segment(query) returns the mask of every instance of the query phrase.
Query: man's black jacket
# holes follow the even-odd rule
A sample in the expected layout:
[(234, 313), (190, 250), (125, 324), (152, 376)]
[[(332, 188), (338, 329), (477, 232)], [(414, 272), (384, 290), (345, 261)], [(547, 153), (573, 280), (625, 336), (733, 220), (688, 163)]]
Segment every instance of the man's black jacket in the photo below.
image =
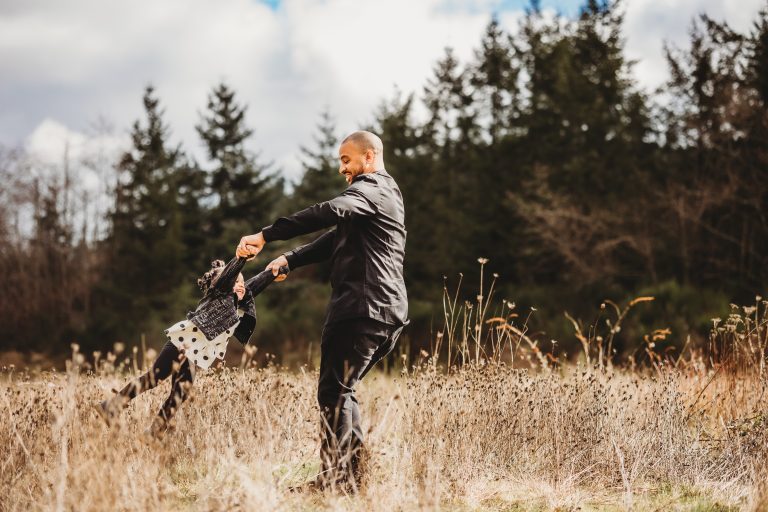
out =
[(326, 314), (326, 324), (345, 319), (365, 317), (396, 325), (407, 324), (408, 310), (407, 294), (403, 277), (403, 264), (406, 235), (402, 195), (394, 179), (383, 169), (377, 172), (358, 175), (344, 192), (334, 199), (316, 204), (290, 216), (280, 218), (262, 231), (265, 241), (285, 240), (335, 225), (336, 228), (327, 232), (309, 244), (297, 248), (285, 254), (291, 270), (301, 266), (330, 259), (332, 264), (330, 279), (333, 290)]

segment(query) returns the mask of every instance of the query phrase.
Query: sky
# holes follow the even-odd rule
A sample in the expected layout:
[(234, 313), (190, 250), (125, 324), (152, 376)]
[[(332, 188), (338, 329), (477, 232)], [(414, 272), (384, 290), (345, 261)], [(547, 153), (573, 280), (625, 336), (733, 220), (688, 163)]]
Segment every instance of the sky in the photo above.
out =
[[(483, 30), (495, 12), (504, 28), (514, 31), (528, 1), (517, 0), (141, 0), (126, 2), (103, 0), (0, 0), (0, 147), (23, 146), (43, 162), (61, 162), (65, 146), (73, 159), (100, 148), (115, 153), (127, 146), (130, 126), (143, 115), (141, 97), (146, 84), (154, 84), (171, 130), (171, 142), (180, 144), (191, 154), (204, 162), (204, 153), (195, 129), (211, 88), (224, 79), (248, 108), (246, 119), (255, 132), (248, 146), (291, 180), (300, 176), (299, 146), (311, 146), (320, 113), (327, 108), (334, 115), (339, 136), (370, 123), (377, 105), (396, 91), (419, 93), (446, 45), (465, 63), (479, 44)], [(703, 11), (741, 31), (748, 30), (765, 0), (625, 0), (626, 57), (639, 61), (633, 70), (640, 84), (649, 90), (661, 84), (667, 76), (662, 48), (665, 41), (685, 48), (692, 19)], [(575, 17), (581, 0), (541, 0), (542, 8)]]

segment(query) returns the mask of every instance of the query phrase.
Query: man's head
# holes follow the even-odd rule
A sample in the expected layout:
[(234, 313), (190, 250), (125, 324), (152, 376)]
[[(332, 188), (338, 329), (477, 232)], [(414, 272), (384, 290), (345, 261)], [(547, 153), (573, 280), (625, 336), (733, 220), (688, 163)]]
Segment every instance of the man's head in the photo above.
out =
[(351, 184), (353, 179), (360, 174), (376, 172), (384, 169), (383, 148), (383, 144), (380, 138), (371, 132), (365, 131), (356, 131), (346, 137), (342, 142), (339, 149), (339, 156), (340, 164), (339, 173), (344, 175), (348, 184)]

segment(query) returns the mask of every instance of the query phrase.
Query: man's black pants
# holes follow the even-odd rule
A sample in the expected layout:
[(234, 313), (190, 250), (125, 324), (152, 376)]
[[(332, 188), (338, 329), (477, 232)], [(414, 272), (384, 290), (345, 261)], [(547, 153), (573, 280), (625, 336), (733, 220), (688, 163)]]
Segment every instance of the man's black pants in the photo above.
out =
[(321, 451), (324, 472), (331, 478), (336, 478), (340, 469), (345, 477), (349, 471), (356, 471), (357, 455), (364, 437), (360, 422), (360, 411), (355, 395), (355, 386), (371, 369), (376, 363), (392, 351), (404, 326), (390, 325), (368, 318), (357, 318), (327, 324), (323, 330), (321, 344), (321, 359), (318, 389), (318, 402), (323, 413), (323, 437)]

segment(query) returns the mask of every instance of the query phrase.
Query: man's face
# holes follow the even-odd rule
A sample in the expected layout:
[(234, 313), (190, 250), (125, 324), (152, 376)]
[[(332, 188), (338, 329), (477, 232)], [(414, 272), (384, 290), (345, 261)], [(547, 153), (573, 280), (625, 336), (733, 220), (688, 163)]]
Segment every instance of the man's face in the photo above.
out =
[(357, 176), (363, 173), (372, 160), (372, 150), (363, 151), (354, 143), (350, 141), (341, 145), (339, 149), (339, 156), (340, 164), (339, 173), (344, 176), (348, 184), (351, 184), (353, 179)]

